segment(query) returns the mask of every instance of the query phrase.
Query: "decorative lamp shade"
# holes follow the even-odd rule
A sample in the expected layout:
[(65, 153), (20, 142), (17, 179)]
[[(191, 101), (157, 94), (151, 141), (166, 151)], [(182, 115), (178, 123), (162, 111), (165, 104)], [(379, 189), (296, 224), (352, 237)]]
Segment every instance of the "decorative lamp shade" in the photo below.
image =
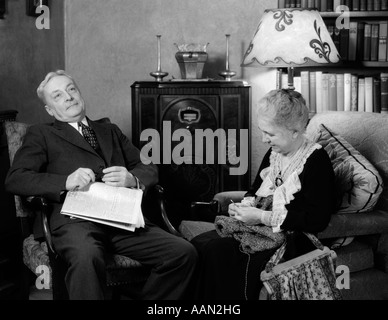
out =
[(241, 66), (289, 67), (312, 66), (320, 64), (337, 63), (340, 61), (340, 56), (334, 44), (323, 20), (317, 9), (307, 9), (293, 8), (291, 9), (267, 9), (264, 13), (242, 62)]

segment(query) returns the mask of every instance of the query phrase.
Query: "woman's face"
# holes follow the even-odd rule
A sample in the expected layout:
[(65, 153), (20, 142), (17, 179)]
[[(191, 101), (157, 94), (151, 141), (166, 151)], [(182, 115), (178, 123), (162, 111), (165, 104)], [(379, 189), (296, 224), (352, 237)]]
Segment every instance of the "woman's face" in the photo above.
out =
[(260, 117), (258, 123), (258, 127), (262, 134), (262, 141), (269, 144), (274, 152), (280, 153), (286, 155), (291, 152), (295, 151), (297, 147), (297, 134), (293, 131), (291, 131), (286, 128), (276, 125), (271, 118), (265, 117)]

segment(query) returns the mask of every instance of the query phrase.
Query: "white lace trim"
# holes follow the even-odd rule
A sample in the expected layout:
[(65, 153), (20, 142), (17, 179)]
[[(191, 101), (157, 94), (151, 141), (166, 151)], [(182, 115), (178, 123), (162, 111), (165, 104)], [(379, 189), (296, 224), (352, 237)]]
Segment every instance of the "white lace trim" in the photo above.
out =
[(305, 164), (310, 155), (316, 150), (321, 148), (322, 146), (307, 139), (306, 141), (293, 157), (288, 166), (284, 169), (282, 174), (283, 184), (277, 187), (276, 188), (275, 180), (281, 168), (280, 166), (281, 160), (280, 154), (272, 152), (270, 156), (270, 166), (264, 169), (259, 173), (263, 181), (256, 193), (257, 197), (266, 197), (273, 194), (273, 207), (270, 221), (274, 232), (279, 232), (281, 231), (280, 227), (286, 217), (288, 212), (285, 206), (291, 202), (294, 198), (295, 193), (301, 190), (301, 184), (299, 178), (300, 173), (302, 172)]

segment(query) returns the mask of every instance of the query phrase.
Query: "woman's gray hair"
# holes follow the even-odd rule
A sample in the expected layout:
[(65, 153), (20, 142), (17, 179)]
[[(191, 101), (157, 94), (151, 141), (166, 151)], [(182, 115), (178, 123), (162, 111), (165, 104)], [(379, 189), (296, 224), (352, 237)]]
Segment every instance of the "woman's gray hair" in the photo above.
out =
[(258, 105), (259, 113), (269, 117), (273, 120), (276, 125), (286, 128), (291, 131), (304, 132), (307, 126), (309, 119), (309, 111), (306, 105), (306, 101), (300, 93), (294, 90), (288, 89), (281, 89), (277, 90), (273, 90), (268, 93), (259, 101)]
[(46, 75), (45, 79), (41, 82), (37, 89), (37, 94), (40, 99), (46, 104), (46, 102), (44, 94), (44, 89), (48, 82), (53, 78), (57, 76), (65, 76), (72, 80), (75, 83), (72, 77), (69, 75), (63, 70), (58, 70), (56, 71), (50, 72)]

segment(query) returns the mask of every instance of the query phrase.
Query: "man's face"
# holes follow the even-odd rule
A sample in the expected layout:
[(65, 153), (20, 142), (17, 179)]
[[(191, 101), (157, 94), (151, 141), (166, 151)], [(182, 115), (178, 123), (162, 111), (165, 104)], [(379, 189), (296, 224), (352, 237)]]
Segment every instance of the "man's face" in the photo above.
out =
[(60, 75), (61, 76), (56, 76), (50, 80), (44, 88), (44, 94), (46, 102), (46, 106), (45, 107), (47, 112), (56, 119), (63, 122), (77, 122), (82, 120), (85, 115), (85, 104), (80, 92), (74, 82), (66, 76)]

